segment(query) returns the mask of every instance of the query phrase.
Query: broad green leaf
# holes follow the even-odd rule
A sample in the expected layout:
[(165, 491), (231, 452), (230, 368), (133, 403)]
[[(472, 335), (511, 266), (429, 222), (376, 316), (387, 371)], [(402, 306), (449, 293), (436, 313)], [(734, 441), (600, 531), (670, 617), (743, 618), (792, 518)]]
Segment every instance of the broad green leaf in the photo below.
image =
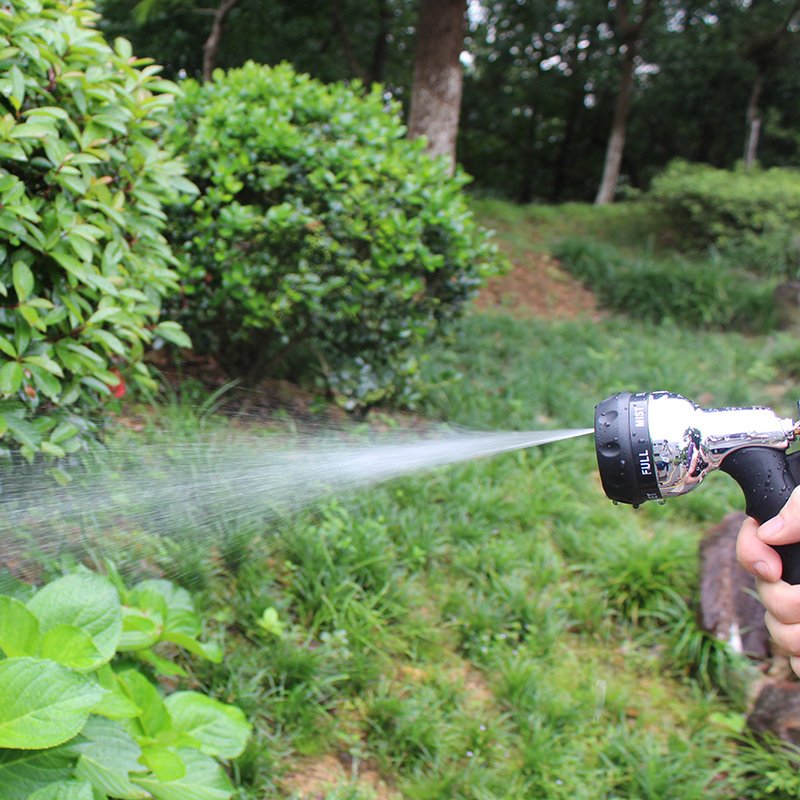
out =
[(73, 748), (80, 756), (75, 772), (76, 778), (84, 779), (96, 790), (119, 800), (146, 800), (148, 793), (131, 782), (131, 777), (148, 771), (139, 762), (142, 750), (119, 723), (93, 716), (82, 731), (82, 737), (88, 741), (77, 744)]
[(171, 722), (162, 698), (155, 686), (141, 673), (133, 669), (128, 669), (118, 673), (118, 678), (131, 701), (143, 711), (137, 721), (144, 735), (152, 738), (171, 727)]
[(86, 671), (95, 669), (106, 661), (99, 652), (89, 634), (83, 629), (73, 625), (58, 625), (46, 631), (41, 638), (41, 649), (40, 654), (42, 658), (49, 659), (79, 671)]
[(163, 621), (160, 616), (156, 617), (151, 613), (138, 609), (123, 606), (123, 625), (121, 638), (117, 648), (118, 652), (126, 652), (146, 649), (158, 642), (161, 634)]
[(64, 746), (45, 750), (20, 750), (0, 749), (0, 797), (4, 800), (28, 800), (31, 794), (38, 790), (68, 779), (72, 776), (76, 758)]
[(184, 776), (172, 781), (162, 782), (153, 777), (136, 778), (134, 782), (146, 789), (158, 800), (227, 800), (233, 795), (233, 787), (224, 771), (213, 759), (195, 750), (181, 747), (177, 752), (184, 764), (186, 772)]
[(19, 749), (42, 749), (56, 746), (72, 738), (82, 729), (91, 711), (102, 697), (102, 691), (97, 683), (64, 666), (51, 661), (24, 657), (10, 659), (0, 662), (0, 747)]
[(28, 800), (94, 800), (91, 784), (82, 780), (70, 780), (56, 783), (49, 785), (38, 790), (29, 796)]
[(105, 692), (101, 701), (92, 712), (115, 720), (132, 719), (141, 715), (143, 711), (130, 698), (117, 675), (109, 665), (105, 665), (97, 671), (96, 676), (101, 687)]
[(8, 658), (37, 655), (39, 644), (39, 625), (37, 620), (24, 604), (18, 600), (7, 596), (0, 596), (0, 647)]
[(155, 778), (162, 783), (178, 780), (186, 776), (186, 766), (174, 748), (161, 745), (145, 745), (142, 749), (142, 760), (153, 773)]
[(235, 706), (228, 705), (200, 693), (189, 691), (173, 693), (164, 701), (176, 731), (186, 734), (196, 741), (199, 749), (208, 755), (226, 759), (234, 759), (243, 753), (252, 730), (242, 710)]
[(164, 620), (164, 627), (171, 631), (183, 633), (194, 638), (201, 633), (201, 625), (200, 620), (195, 610), (191, 595), (185, 590), (166, 580), (153, 579), (140, 582), (134, 586), (130, 594), (130, 600), (131, 604), (160, 614)]
[(34, 286), (34, 276), (28, 265), (22, 261), (17, 261), (14, 265), (12, 271), (12, 278), (14, 287), (20, 302), (24, 302), (31, 293)]
[(39, 620), (42, 633), (62, 625), (73, 625), (84, 630), (90, 637), (99, 654), (96, 667), (110, 660), (114, 654), (121, 635), (122, 623), (122, 609), (117, 592), (111, 583), (101, 576), (86, 572), (66, 576), (50, 583), (40, 590), (28, 603), (28, 607)]
[(161, 639), (176, 644), (181, 647), (194, 654), (214, 663), (221, 663), (223, 656), (222, 650), (216, 643), (210, 642), (202, 642), (191, 636), (177, 631), (166, 630), (161, 634)]

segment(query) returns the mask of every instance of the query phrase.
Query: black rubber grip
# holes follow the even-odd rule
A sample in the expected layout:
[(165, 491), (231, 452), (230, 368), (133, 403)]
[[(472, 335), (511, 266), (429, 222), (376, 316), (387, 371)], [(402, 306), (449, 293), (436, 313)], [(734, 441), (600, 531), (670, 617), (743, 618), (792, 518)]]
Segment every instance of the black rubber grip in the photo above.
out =
[[(735, 479), (744, 493), (747, 514), (762, 523), (778, 515), (789, 498), (797, 482), (793, 469), (797, 467), (797, 459), (791, 465), (785, 451), (767, 447), (752, 446), (735, 451), (725, 457), (719, 469)], [(793, 544), (774, 547), (779, 554), (783, 563), (782, 579), (791, 584), (800, 584), (800, 542)]]

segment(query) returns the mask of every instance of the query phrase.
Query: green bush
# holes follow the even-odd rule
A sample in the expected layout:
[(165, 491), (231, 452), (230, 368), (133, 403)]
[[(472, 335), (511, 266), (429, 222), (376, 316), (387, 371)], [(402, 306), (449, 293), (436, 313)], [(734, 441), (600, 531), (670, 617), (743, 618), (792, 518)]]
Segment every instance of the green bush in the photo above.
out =
[(93, 28), (96, 16), (88, 3), (62, 0), (10, 0), (0, 14), (0, 295), (4, 298), (0, 313), (0, 434), (20, 445), (27, 459), (39, 451), (57, 457), (77, 448), (90, 427), (89, 412), (121, 382), (117, 370), (128, 368), (137, 382), (152, 385), (141, 359), (145, 345), (157, 336), (186, 343), (186, 338), (173, 321), (157, 326), (161, 297), (176, 287), (169, 248), (161, 233), (165, 219), (160, 203), (165, 196), (191, 188), (179, 165), (151, 137), (172, 102), (174, 86), (157, 78), (158, 68), (131, 56), (129, 43), (118, 39), (113, 50)]
[(190, 176), (200, 189), (201, 196), (176, 208), (170, 235), (179, 261), (185, 301), (175, 314), (191, 333), (198, 349), (218, 353), (228, 371), (253, 377), (266, 373), (295, 379), (313, 376), (348, 408), (365, 406), (392, 395), (411, 395), (418, 370), (411, 349), (437, 335), (459, 312), (486, 276), (498, 270), (498, 255), (475, 222), (462, 193), (465, 176), (448, 177), (445, 162), (427, 157), (422, 142), (406, 140), (397, 104), (389, 104), (379, 87), (366, 94), (359, 86), (325, 85), (284, 65), (271, 68), (250, 63), (203, 86), (187, 81), (184, 98), (175, 106), (180, 121), (171, 131), (170, 142), (187, 160)]
[(753, 276), (720, 263), (691, 261), (678, 258), (628, 258), (613, 247), (588, 240), (574, 238), (562, 241), (554, 249), (554, 254), (568, 270), (590, 288), (606, 308), (657, 322), (668, 320), (695, 327), (752, 332), (765, 332), (774, 326), (773, 281)]
[(740, 266), (763, 274), (797, 276), (800, 263), (800, 170), (781, 168), (725, 171), (708, 166), (678, 161), (673, 163), (652, 183), (651, 196), (661, 204), (672, 219), (673, 227), (696, 245), (704, 246), (713, 245), (721, 249)]
[(16, 596), (0, 595), (0, 792), (4, 800), (136, 800), (153, 797), (157, 800), (226, 800), (234, 790), (218, 759), (233, 759), (242, 754), (251, 730), (240, 709), (194, 691), (177, 691), (166, 697), (139, 667), (170, 676), (187, 674), (158, 650), (163, 641), (218, 662), (222, 655), (217, 647), (197, 640), (202, 626), (187, 592), (164, 580), (146, 580), (128, 591), (114, 575), (114, 582), (87, 571), (61, 577), (32, 594), (21, 584)]

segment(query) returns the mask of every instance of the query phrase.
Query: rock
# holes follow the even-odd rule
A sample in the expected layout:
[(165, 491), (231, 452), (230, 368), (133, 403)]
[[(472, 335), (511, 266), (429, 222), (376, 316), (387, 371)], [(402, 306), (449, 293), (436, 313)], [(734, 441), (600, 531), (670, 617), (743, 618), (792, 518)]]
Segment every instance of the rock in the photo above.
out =
[(742, 513), (727, 515), (721, 523), (708, 531), (701, 544), (699, 625), (703, 629), (729, 644), (736, 651), (758, 659), (767, 659), (771, 655), (769, 636), (763, 619), (764, 609), (755, 594), (755, 578), (740, 566), (736, 559), (736, 541), (739, 529), (746, 516)]
[(782, 283), (776, 287), (774, 294), (774, 303), (778, 327), (783, 330), (800, 331), (800, 281), (794, 280)]
[(788, 742), (800, 747), (800, 681), (764, 679), (747, 719), (747, 725), (757, 734), (771, 733)]

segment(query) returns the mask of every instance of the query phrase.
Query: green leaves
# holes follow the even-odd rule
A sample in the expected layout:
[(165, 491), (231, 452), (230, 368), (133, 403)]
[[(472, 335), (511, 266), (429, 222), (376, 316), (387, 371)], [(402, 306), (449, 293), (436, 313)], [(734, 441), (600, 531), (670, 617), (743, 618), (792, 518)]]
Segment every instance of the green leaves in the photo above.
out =
[(57, 658), (59, 652), (68, 664), (77, 668), (94, 669), (109, 661), (117, 649), (122, 629), (122, 612), (119, 597), (115, 588), (105, 579), (90, 573), (79, 573), (56, 580), (39, 591), (28, 603), (28, 607), (38, 619), (42, 632), (50, 637), (51, 650)]
[(180, 760), (180, 775), (162, 782), (156, 778), (139, 778), (136, 782), (159, 800), (229, 800), (233, 788), (225, 773), (214, 760), (195, 750), (184, 748), (177, 751), (177, 755)]
[[(499, 270), (504, 263), (474, 219), (461, 192), (464, 176), (449, 176), (446, 165), (427, 156), (421, 143), (407, 140), (397, 106), (387, 109), (382, 91), (323, 84), (282, 65), (271, 68), (250, 63), (201, 86), (188, 81), (175, 110), (179, 119), (168, 138), (186, 160), (191, 178), (201, 189), (200, 197), (188, 197), (172, 208), (169, 236), (178, 258), (184, 297), (173, 313), (201, 350), (223, 353), (227, 367), (249, 373), (257, 363), (285, 362), (286, 349), (315, 356), (291, 359), (298, 377), (313, 377), (349, 410), (394, 396), (413, 401), (420, 375), (412, 351), (446, 331), (487, 276)], [(172, 341), (163, 323), (155, 332)]]
[[(160, 204), (194, 188), (183, 176), (183, 166), (155, 142), (159, 126), (164, 125), (176, 86), (158, 78), (159, 69), (128, 56), (130, 45), (120, 43), (112, 50), (96, 27), (94, 13), (87, 4), (18, 3), (2, 20), (5, 70), (0, 70), (0, 91), (9, 106), (0, 116), (0, 163), (14, 162), (13, 174), (0, 166), (0, 290), (5, 307), (0, 324), (0, 395), (8, 401), (8, 414), (23, 422), (37, 419), (37, 433), (10, 424), (0, 429), (0, 435), (31, 461), (38, 452), (53, 460), (75, 450), (95, 428), (82, 423), (73, 443), (54, 442), (47, 434), (70, 419), (90, 419), (111, 395), (108, 387), (118, 382), (109, 368), (130, 369), (137, 382), (147, 384), (150, 379), (141, 359), (159, 321), (161, 299), (177, 289), (171, 253), (161, 232), (166, 220)], [(174, 322), (163, 335), (186, 346), (186, 336)]]
[[(27, 603), (0, 595), (0, 647), (6, 660), (0, 660), (0, 799), (29, 800), (33, 797), (56, 800), (146, 800), (151, 797), (166, 800), (228, 800), (234, 788), (215, 759), (234, 759), (244, 751), (251, 729), (241, 710), (194, 691), (180, 691), (166, 698), (143, 673), (129, 666), (117, 672), (110, 661), (125, 642), (130, 653), (167, 672), (171, 662), (151, 649), (163, 641), (184, 640), (188, 649), (206, 655), (219, 650), (197, 640), (203, 626), (188, 592), (165, 580), (144, 581), (129, 592), (115, 573), (113, 582), (85, 570), (56, 580), (36, 592)], [(120, 604), (120, 591), (127, 605)]]
[(11, 747), (21, 749), (42, 749), (56, 746), (72, 738), (83, 728), (90, 712), (101, 699), (102, 691), (98, 685), (77, 673), (55, 662), (24, 657), (10, 659), (0, 662), (0, 747)]
[(199, 749), (208, 755), (229, 759), (237, 758), (244, 750), (250, 734), (250, 726), (241, 710), (234, 706), (227, 705), (197, 692), (177, 692), (166, 699), (165, 704), (175, 730), (183, 734)]

